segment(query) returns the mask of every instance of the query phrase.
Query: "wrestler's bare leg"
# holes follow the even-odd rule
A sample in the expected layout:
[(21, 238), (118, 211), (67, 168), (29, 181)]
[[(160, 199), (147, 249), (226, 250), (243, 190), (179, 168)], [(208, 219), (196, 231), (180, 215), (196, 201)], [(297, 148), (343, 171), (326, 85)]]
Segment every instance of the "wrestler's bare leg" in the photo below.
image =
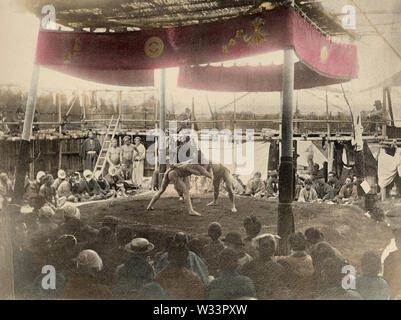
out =
[(238, 211), (237, 210), (235, 206), (235, 198), (233, 190), (232, 181), (232, 177), (230, 173), (231, 172), (226, 171), (224, 174), (223, 179), (225, 183), (228, 194), (232, 204), (232, 209), (230, 210), (234, 213)]
[(178, 178), (174, 184), (175, 189), (180, 193), (181, 191), (184, 195), (184, 197), (187, 203), (188, 211), (189, 215), (200, 216), (201, 216), (201, 214), (195, 211), (193, 208), (189, 192), (189, 188), (186, 186), (185, 179), (178, 177)]
[(161, 187), (157, 192), (152, 198), (148, 206), (147, 205), (147, 210), (153, 210), (153, 204), (157, 202), (162, 194), (164, 193), (170, 183), (170, 179), (173, 178), (174, 178), (171, 171), (167, 171), (164, 175)]
[(212, 183), (213, 181), (214, 196), (214, 200), (211, 202), (207, 204), (207, 206), (216, 205), (217, 205), (217, 201), (219, 194), (220, 185), (221, 181), (221, 177), (216, 175), (214, 175), (213, 179)]

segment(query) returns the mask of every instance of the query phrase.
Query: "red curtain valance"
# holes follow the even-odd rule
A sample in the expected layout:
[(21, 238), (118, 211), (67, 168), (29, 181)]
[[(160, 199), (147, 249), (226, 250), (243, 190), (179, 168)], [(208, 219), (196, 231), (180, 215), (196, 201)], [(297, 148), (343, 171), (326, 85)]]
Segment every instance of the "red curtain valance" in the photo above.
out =
[[(186, 67), (180, 68), (178, 79), (178, 86), (183, 88), (203, 90), (216, 91), (241, 92), (273, 92), (282, 90), (282, 65), (273, 65), (269, 66), (235, 66), (231, 67), (217, 66), (202, 66)], [(341, 83), (348, 80), (337, 78), (331, 78), (314, 71), (301, 62), (297, 62), (294, 66), (294, 89), (307, 89), (315, 87), (331, 85)]]
[(36, 62), (41, 65), (55, 67), (60, 66), (64, 68), (79, 68), (101, 70), (133, 70), (175, 67), (182, 65), (193, 65), (234, 59), (247, 56), (269, 52), (292, 47), (303, 62), (315, 70), (333, 77), (346, 78), (356, 77), (358, 72), (357, 50), (356, 46), (334, 43), (323, 35), (295, 12), (292, 7), (286, 8), (282, 7), (270, 11), (223, 21), (198, 25), (129, 32), (104, 33), (40, 31), (38, 41)]

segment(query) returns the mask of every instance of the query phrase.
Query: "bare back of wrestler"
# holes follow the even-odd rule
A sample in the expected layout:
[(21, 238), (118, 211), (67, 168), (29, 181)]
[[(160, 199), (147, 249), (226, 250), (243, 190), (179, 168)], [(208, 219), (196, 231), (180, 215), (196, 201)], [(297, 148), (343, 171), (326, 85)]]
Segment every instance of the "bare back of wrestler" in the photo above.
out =
[(192, 174), (200, 176), (204, 176), (213, 179), (211, 173), (206, 170), (205, 167), (199, 164), (183, 163), (177, 164), (172, 164), (165, 174), (162, 183), (161, 187), (151, 200), (146, 210), (153, 210), (153, 206), (155, 202), (157, 202), (160, 197), (165, 191), (168, 185), (172, 183), (179, 196), (184, 198), (187, 204), (188, 210), (188, 214), (196, 216), (201, 216), (201, 214), (195, 211), (193, 208), (189, 192), (189, 178)]

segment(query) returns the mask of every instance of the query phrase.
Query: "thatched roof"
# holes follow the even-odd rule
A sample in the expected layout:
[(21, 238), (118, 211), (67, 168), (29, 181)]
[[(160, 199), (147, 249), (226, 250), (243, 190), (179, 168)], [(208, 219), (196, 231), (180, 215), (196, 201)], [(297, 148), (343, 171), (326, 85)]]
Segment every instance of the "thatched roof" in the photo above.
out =
[[(242, 15), (256, 13), (262, 10), (268, 10), (280, 5), (287, 5), (292, 1), (284, 0), (272, 0), (268, 2), (261, 0), (67, 0), (55, 0), (51, 1), (56, 9), (56, 23), (78, 30), (86, 28), (107, 28), (119, 31), (132, 27), (142, 29), (150, 29), (164, 27), (187, 25), (210, 22), (218, 20), (232, 18)], [(324, 32), (330, 35), (352, 34), (342, 28), (339, 22), (325, 10), (319, 1), (311, 0), (295, 0), (297, 7), (303, 12)], [(49, 4), (49, 0), (14, 0), (39, 17), (44, 16), (41, 12), (42, 7)]]

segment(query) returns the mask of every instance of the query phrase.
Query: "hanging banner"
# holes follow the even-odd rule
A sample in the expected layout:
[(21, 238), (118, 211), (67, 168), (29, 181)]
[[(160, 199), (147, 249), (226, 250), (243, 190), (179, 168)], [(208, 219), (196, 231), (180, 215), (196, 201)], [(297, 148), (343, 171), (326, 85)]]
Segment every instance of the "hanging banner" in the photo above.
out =
[(358, 71), (357, 54), (356, 46), (339, 44), (333, 42), (328, 39), (294, 11), (292, 7), (285, 8), (281, 7), (276, 9), (253, 15), (244, 16), (228, 20), (196, 25), (129, 32), (100, 33), (82, 32), (63, 32), (42, 30), (39, 34), (37, 50), (37, 64), (48, 66), (72, 66), (79, 68), (109, 70), (120, 70), (151, 69), (173, 67), (184, 65), (195, 65), (234, 59), (293, 47), (300, 59), (319, 72), (341, 77), (355, 77)]
[[(186, 67), (180, 68), (178, 78), (178, 86), (183, 88), (213, 91), (242, 92), (273, 92), (282, 90), (282, 65), (272, 65), (270, 66), (235, 66), (231, 67), (217, 66), (202, 66)], [(331, 78), (318, 73), (306, 66), (300, 62), (294, 64), (294, 89), (307, 89), (315, 87), (331, 85), (347, 81), (337, 78)]]

